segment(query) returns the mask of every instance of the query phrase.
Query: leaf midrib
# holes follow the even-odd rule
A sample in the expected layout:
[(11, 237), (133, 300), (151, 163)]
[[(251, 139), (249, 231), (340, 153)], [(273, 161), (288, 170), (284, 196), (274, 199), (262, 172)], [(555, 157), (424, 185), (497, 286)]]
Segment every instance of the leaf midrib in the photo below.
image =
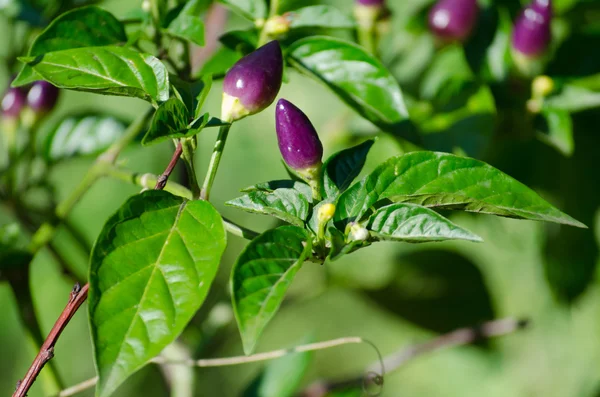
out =
[[(176, 228), (182, 213), (186, 206), (188, 201), (184, 200), (180, 205), (174, 221), (171, 227), (159, 254), (155, 262), (155, 266), (147, 282), (135, 313), (120, 345), (119, 350), (116, 356), (115, 364), (119, 363), (124, 343), (130, 333), (136, 318), (139, 317), (140, 308), (146, 297), (149, 288), (150, 282), (153, 278), (158, 267), (162, 274), (162, 271), (157, 264), (160, 260), (164, 252), (168, 238), (172, 235)], [(106, 382), (104, 382), (105, 385), (110, 384), (115, 373), (113, 368), (116, 366), (111, 366), (110, 375)], [(174, 306), (174, 301), (167, 282), (166, 284), (171, 300)], [(176, 317), (177, 315), (177, 310), (173, 310)]]

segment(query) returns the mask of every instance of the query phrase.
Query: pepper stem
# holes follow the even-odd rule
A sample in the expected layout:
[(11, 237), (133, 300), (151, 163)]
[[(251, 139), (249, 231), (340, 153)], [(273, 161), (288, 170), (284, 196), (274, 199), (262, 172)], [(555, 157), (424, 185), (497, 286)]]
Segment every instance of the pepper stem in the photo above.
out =
[(321, 189), (322, 183), (321, 184), (322, 178), (321, 172), (322, 168), (322, 164), (319, 162), (318, 164), (312, 167), (301, 170), (296, 170), (297, 175), (301, 177), (302, 179), (308, 183), (312, 191), (313, 201), (317, 202), (321, 201), (323, 197)]
[(219, 165), (231, 125), (232, 124), (227, 124), (220, 127), (216, 142), (213, 151), (210, 161), (209, 166), (200, 194), (200, 198), (204, 200), (209, 200), (210, 191), (212, 187)]

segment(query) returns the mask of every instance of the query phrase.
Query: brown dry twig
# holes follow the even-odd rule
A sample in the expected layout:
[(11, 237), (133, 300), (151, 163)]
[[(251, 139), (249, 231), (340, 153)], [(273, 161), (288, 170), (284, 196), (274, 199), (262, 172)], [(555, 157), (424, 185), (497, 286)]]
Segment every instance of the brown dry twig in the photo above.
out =
[(85, 284), (82, 288), (79, 284), (76, 284), (71, 292), (68, 303), (52, 328), (49, 334), (42, 345), (38, 354), (31, 365), (23, 380), (19, 381), (12, 397), (25, 397), (40, 372), (46, 363), (52, 359), (54, 355), (54, 347), (61, 334), (73, 316), (86, 299), (88, 291), (89, 285)]

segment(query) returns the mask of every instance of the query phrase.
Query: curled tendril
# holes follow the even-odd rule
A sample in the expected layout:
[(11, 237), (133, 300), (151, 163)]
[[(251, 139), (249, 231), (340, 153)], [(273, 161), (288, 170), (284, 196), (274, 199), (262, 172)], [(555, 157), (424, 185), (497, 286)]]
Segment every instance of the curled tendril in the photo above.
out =
[[(370, 397), (377, 397), (381, 395), (383, 391), (385, 371), (385, 367), (383, 357), (380, 351), (374, 343), (366, 339), (362, 339), (363, 342), (371, 346), (376, 352), (381, 369), (380, 373), (373, 371), (368, 371), (363, 378), (362, 386), (364, 394)], [(377, 386), (377, 390), (373, 391), (369, 390), (372, 385)]]

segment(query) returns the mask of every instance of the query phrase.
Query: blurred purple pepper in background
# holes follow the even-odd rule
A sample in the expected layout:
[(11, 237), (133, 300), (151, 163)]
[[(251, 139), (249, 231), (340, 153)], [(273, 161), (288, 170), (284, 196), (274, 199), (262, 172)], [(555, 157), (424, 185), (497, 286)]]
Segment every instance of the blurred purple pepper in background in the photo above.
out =
[(43, 113), (52, 110), (58, 101), (59, 93), (59, 89), (53, 85), (45, 81), (35, 81), (27, 94), (27, 103), (32, 110), (37, 113)]
[(285, 162), (289, 167), (297, 171), (301, 171), (320, 167), (323, 153), (323, 147), (321, 142), (314, 127), (308, 118), (300, 109), (285, 99), (280, 99), (277, 104), (276, 109), (276, 129), (279, 147), (280, 151)]
[(541, 55), (546, 51), (551, 40), (551, 33), (552, 7), (551, 0), (534, 0), (531, 4), (524, 9), (517, 19), (514, 26), (512, 37), (512, 46), (514, 50), (527, 57), (534, 58)]
[(385, 0), (356, 0), (356, 4), (364, 6), (382, 6), (385, 4)]
[(226, 74), (223, 85), (222, 119), (229, 122), (237, 120), (246, 116), (260, 112), (270, 105), (276, 97), (281, 86), (283, 71), (283, 55), (279, 44), (275, 39), (239, 60)]
[(9, 87), (6, 91), (3, 97), (1, 105), (2, 111), (2, 116), (9, 118), (18, 118), (20, 115), (22, 110), (25, 106), (27, 101), (27, 95), (26, 91), (19, 87)]
[(428, 16), (429, 27), (433, 34), (445, 41), (463, 41), (468, 38), (476, 23), (479, 11), (477, 0), (439, 0), (431, 9)]

